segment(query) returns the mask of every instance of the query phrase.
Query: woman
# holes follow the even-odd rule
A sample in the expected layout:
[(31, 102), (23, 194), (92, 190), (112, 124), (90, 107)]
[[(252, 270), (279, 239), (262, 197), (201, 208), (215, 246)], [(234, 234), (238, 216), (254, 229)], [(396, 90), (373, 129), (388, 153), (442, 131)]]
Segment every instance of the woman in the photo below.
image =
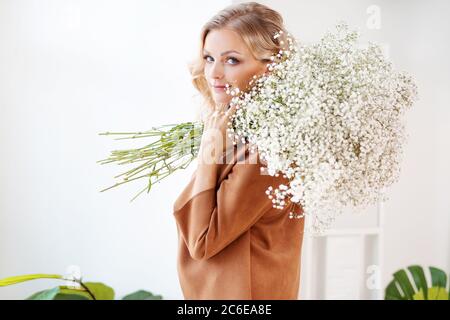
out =
[[(228, 108), (232, 96), (225, 92), (224, 86), (228, 84), (232, 89), (249, 90), (247, 85), (253, 76), (268, 72), (267, 67), (271, 55), (282, 49), (281, 37), (277, 39), (273, 37), (277, 31), (284, 30), (282, 17), (275, 11), (261, 4), (250, 2), (230, 6), (221, 11), (203, 27), (201, 35), (201, 62), (190, 67), (194, 85), (204, 97), (207, 104), (215, 112), (206, 120), (199, 153), (197, 168), (188, 184), (174, 203), (174, 216), (176, 220), (179, 240), (177, 269), (181, 286), (185, 299), (297, 299), (299, 290), (301, 249), (303, 239), (304, 219), (289, 219), (289, 210), (293, 208), (288, 205), (282, 210), (275, 208), (265, 192), (270, 187), (289, 182), (282, 176), (275, 177), (261, 173), (262, 164), (257, 152), (250, 152), (247, 144), (232, 145), (226, 133), (226, 126), (234, 107)], [(212, 151), (216, 155), (213, 161), (206, 160)], [(207, 134), (213, 132), (220, 134)]]

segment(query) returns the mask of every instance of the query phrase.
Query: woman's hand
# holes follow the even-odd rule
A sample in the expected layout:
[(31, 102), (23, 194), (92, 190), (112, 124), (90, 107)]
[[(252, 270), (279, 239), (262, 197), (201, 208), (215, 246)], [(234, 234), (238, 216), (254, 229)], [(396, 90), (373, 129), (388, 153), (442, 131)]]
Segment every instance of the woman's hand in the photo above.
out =
[(216, 109), (204, 122), (204, 127), (199, 152), (199, 160), (203, 163), (211, 164), (214, 163), (222, 163), (222, 156), (224, 152), (230, 149), (233, 145), (232, 139), (228, 136), (229, 132), (228, 131), (230, 118), (237, 108), (233, 105), (226, 106)]

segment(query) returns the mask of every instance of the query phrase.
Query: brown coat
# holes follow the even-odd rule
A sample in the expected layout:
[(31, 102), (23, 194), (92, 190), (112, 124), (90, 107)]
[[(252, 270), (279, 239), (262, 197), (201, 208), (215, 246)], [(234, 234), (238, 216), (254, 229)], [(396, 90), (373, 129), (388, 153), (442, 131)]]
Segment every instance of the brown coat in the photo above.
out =
[(180, 284), (185, 299), (297, 299), (299, 290), (301, 251), (303, 239), (304, 219), (289, 218), (290, 204), (282, 210), (274, 208), (265, 191), (271, 184), (275, 189), (281, 183), (287, 184), (287, 180), (281, 176), (277, 177), (260, 174), (261, 161), (257, 152), (251, 153), (247, 145), (240, 144), (234, 147), (231, 162), (220, 164), (213, 164), (206, 168), (197, 168), (188, 184), (176, 200), (173, 207), (179, 240), (177, 266)]

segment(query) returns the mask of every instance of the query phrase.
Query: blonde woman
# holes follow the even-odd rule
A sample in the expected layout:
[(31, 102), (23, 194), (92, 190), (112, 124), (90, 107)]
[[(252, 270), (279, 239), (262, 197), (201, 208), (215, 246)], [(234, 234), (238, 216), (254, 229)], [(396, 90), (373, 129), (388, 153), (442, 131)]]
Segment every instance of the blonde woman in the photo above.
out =
[[(232, 96), (226, 93), (224, 87), (228, 84), (232, 90), (248, 91), (247, 85), (253, 76), (268, 72), (267, 65), (270, 61), (270, 56), (283, 48), (281, 41), (284, 37), (273, 39), (276, 32), (282, 30), (286, 33), (281, 15), (266, 6), (253, 2), (230, 5), (216, 14), (201, 30), (199, 61), (190, 67), (194, 85), (204, 98), (207, 106), (214, 112), (206, 119), (196, 170), (191, 179), (174, 203), (173, 212), (176, 221), (179, 241), (177, 268), (184, 299), (297, 299), (299, 294), (301, 250), (303, 241), (304, 219), (289, 219), (289, 210), (293, 208), (288, 205), (282, 210), (275, 208), (265, 192), (268, 187), (288, 182), (283, 176), (274, 177), (261, 172), (262, 164), (257, 152), (250, 152), (247, 144), (231, 145), (226, 133), (228, 119), (234, 110), (229, 104)], [(207, 161), (205, 155), (210, 155), (212, 150), (222, 156), (221, 161)]]

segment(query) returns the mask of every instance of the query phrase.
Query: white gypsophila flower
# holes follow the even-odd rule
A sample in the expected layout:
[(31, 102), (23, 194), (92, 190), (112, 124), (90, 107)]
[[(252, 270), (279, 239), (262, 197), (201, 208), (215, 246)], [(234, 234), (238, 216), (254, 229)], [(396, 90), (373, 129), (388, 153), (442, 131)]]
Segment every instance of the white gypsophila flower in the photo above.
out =
[(301, 204), (304, 216), (312, 217), (311, 227), (305, 232), (322, 233), (326, 230), (345, 207), (351, 206), (360, 209), (386, 199), (384, 190), (398, 180), (403, 147), (406, 142), (404, 115), (417, 98), (417, 88), (412, 78), (405, 73), (395, 71), (391, 62), (387, 61), (378, 45), (371, 43), (365, 48), (357, 48), (358, 32), (349, 30), (345, 22), (336, 25), (336, 32), (329, 32), (317, 43), (309, 45), (300, 44), (288, 34), (288, 50), (282, 50), (272, 57), (268, 73), (251, 81), (251, 90), (232, 98), (232, 103), (238, 107), (231, 120), (234, 140), (248, 141), (258, 151), (270, 175), (283, 174), (290, 180), (289, 186), (281, 185), (277, 188), (269, 188), (266, 192), (276, 208), (283, 208), (289, 198), (291, 203)]

